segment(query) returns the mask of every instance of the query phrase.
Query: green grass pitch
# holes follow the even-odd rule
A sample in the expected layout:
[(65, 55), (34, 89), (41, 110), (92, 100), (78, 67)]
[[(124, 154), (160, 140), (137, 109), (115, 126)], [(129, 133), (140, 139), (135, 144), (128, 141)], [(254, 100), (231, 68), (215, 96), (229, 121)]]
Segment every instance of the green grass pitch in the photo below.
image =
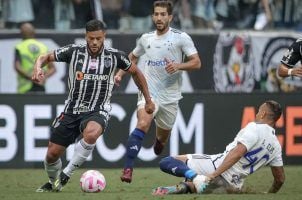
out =
[(247, 194), (214, 194), (198, 195), (194, 194), (180, 195), (172, 195), (160, 197), (155, 197), (151, 195), (152, 189), (158, 186), (174, 184), (182, 180), (181, 178), (173, 177), (162, 172), (157, 168), (139, 168), (134, 171), (134, 178), (132, 184), (122, 183), (119, 178), (121, 169), (99, 169), (105, 176), (107, 181), (107, 185), (104, 191), (99, 193), (84, 193), (80, 190), (79, 183), (79, 176), (87, 169), (83, 169), (76, 171), (69, 183), (65, 187), (61, 193), (35, 193), (36, 188), (46, 181), (46, 175), (42, 169), (0, 169), (0, 199), (3, 200), (87, 200), (135, 200), (162, 199), (180, 199), (193, 200), (197, 199), (210, 200), (227, 200), (231, 199), (238, 200), (262, 199), (281, 200), (302, 200), (302, 166), (285, 166), (286, 177), (286, 181), (284, 185), (277, 194), (262, 194), (262, 192), (267, 191), (271, 185), (272, 181), (272, 176), (269, 168), (267, 167), (252, 175), (247, 180), (245, 185), (251, 193)]

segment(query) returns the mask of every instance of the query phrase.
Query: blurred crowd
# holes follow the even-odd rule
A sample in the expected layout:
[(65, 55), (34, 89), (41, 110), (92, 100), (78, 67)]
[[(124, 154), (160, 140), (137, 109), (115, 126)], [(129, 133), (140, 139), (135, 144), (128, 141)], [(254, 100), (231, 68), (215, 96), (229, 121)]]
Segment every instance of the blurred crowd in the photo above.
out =
[[(0, 0), (0, 29), (9, 29), (18, 28), (23, 22), (31, 22), (37, 29), (54, 29), (62, 31), (67, 31), (71, 29), (81, 29), (87, 21), (93, 18), (101, 19), (106, 23), (109, 29), (114, 29), (122, 31), (140, 31), (144, 32), (152, 29), (152, 22), (150, 17), (154, 0)], [(223, 29), (252, 29), (256, 30), (273, 29), (289, 29), (302, 31), (302, 0), (172, 0), (174, 3), (174, 14), (173, 27), (185, 30), (208, 29), (218, 30)]]

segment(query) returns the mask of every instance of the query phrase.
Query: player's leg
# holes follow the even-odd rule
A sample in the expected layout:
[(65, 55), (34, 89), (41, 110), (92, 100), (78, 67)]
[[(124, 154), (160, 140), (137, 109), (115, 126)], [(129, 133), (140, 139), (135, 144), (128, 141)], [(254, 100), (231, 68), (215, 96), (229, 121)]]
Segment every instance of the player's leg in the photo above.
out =
[[(187, 155), (182, 155), (175, 157), (169, 157), (163, 158), (160, 162), (160, 169), (165, 172), (172, 175), (186, 178), (189, 182), (192, 181), (191, 183), (188, 183), (188, 189), (191, 188), (190, 191), (200, 193), (204, 192), (208, 185), (207, 179), (206, 179), (205, 175), (210, 173), (214, 171), (215, 170), (215, 166), (214, 166), (210, 156), (209, 155), (199, 154), (189, 154)], [(191, 189), (194, 184), (194, 190)]]
[[(188, 159), (186, 155), (180, 155), (175, 157), (171, 157), (171, 156), (163, 158), (160, 162), (160, 169), (165, 172), (172, 175), (189, 179), (193, 180), (192, 179), (197, 176), (197, 173), (193, 170), (189, 168), (186, 164), (187, 159)], [(181, 182), (178, 184), (170, 186), (162, 186), (155, 188), (152, 192), (153, 195), (157, 195), (178, 194), (192, 193), (195, 190), (193, 184), (189, 181), (187, 182)]]
[(197, 172), (194, 170), (189, 168), (186, 163), (188, 159), (187, 156), (188, 155), (180, 155), (175, 157), (169, 156), (164, 158), (159, 162), (160, 168), (163, 172), (170, 174), (174, 176), (188, 178), (186, 179), (193, 180), (194, 177), (197, 176)]
[(59, 176), (61, 171), (62, 165), (61, 159), (60, 158), (63, 153), (64, 153), (66, 148), (64, 146), (53, 143), (50, 141), (48, 145), (48, 147), (46, 157), (44, 161), (44, 168), (48, 176), (49, 180), (49, 181), (36, 190), (36, 192), (44, 192), (57, 191), (57, 192), (61, 190), (61, 186)]
[(162, 105), (160, 105), (155, 119), (156, 125), (156, 135), (153, 148), (154, 149), (154, 153), (157, 155), (161, 154), (163, 150), (169, 139), (171, 132), (172, 129), (176, 119), (178, 107), (178, 102), (173, 102), (173, 103)]
[(86, 160), (90, 155), (94, 149), (96, 144), (96, 140), (101, 136), (104, 130), (103, 126), (104, 127), (106, 127), (108, 122), (109, 116), (106, 112), (96, 112), (84, 117), (83, 118), (80, 125), (80, 129), (82, 133), (83, 137), (83, 138), (78, 141), (75, 145), (75, 148), (74, 153), (70, 161), (61, 174), (61, 178), (62, 184), (66, 184), (76, 169), (80, 167)]
[(156, 135), (153, 147), (154, 152), (156, 155), (160, 155), (162, 152), (165, 146), (169, 139), (171, 133), (171, 129), (164, 129), (160, 127), (157, 124), (156, 129)]
[(61, 171), (62, 163), (60, 158), (67, 148), (73, 141), (71, 138), (73, 138), (73, 129), (65, 125), (67, 124), (71, 124), (74, 120), (72, 116), (66, 116), (62, 113), (59, 117), (57, 117), (52, 125), (51, 130), (51, 135), (46, 156), (44, 162), (44, 167), (49, 179), (49, 181), (36, 190), (36, 192), (59, 191), (61, 190), (60, 176), (59, 176)]
[(144, 108), (144, 104), (138, 106), (137, 115), (137, 123), (136, 127), (131, 133), (127, 141), (126, 150), (126, 158), (123, 171), (122, 170), (121, 181), (130, 183), (132, 180), (132, 174), (133, 170), (134, 162), (141, 148), (143, 139), (145, 135), (148, 131), (150, 127), (151, 123), (153, 119), (153, 115), (146, 113), (145, 109)]

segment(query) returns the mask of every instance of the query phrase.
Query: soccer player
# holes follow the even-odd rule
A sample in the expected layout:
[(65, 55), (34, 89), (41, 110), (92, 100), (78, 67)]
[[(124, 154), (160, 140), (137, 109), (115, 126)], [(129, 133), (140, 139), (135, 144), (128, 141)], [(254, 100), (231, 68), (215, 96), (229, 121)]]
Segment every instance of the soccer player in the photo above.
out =
[(274, 127), (277, 120), (280, 118), (282, 110), (280, 104), (274, 101), (270, 100), (264, 103), (260, 106), (254, 122), (250, 122), (247, 126), (240, 130), (233, 142), (228, 145), (223, 153), (213, 155), (195, 154), (180, 155), (175, 157), (169, 157), (163, 158), (160, 162), (160, 169), (165, 172), (172, 175), (186, 178), (186, 181), (174, 186), (160, 187), (156, 188), (152, 193), (155, 195), (194, 193), (210, 193), (218, 191), (232, 193), (241, 192), (246, 177), (255, 172), (265, 165), (269, 165), (274, 179), (273, 183), (268, 192), (275, 193), (280, 189), (285, 180), (285, 176), (283, 167), (282, 152), (281, 146), (276, 136)]
[[(96, 140), (102, 135), (107, 125), (111, 108), (110, 101), (114, 84), (114, 73), (117, 68), (124, 70), (131, 74), (134, 80), (146, 99), (145, 112), (151, 115), (155, 108), (155, 105), (151, 100), (146, 81), (142, 73), (136, 66), (136, 64), (131, 62), (124, 53), (112, 48), (105, 47), (104, 42), (106, 33), (104, 23), (98, 20), (92, 20), (86, 23), (86, 44), (79, 45), (73, 44), (65, 46), (45, 55), (39, 56), (35, 64), (32, 79), (35, 81), (41, 81), (44, 77), (42, 66), (50, 62), (65, 62), (69, 64), (69, 93), (68, 98), (65, 102), (65, 107), (63, 112), (54, 121), (51, 128), (51, 135), (46, 156), (44, 163), (45, 169), (48, 175), (49, 181), (36, 190), (37, 192), (54, 191), (61, 191), (62, 187), (68, 182), (75, 169), (79, 168), (92, 152), (96, 144)], [(80, 134), (83, 137), (76, 143), (74, 154), (67, 166), (61, 171), (62, 163), (60, 158), (70, 144), (74, 143)]]
[(15, 50), (15, 69), (18, 75), (18, 93), (21, 94), (32, 92), (45, 92), (45, 80), (54, 74), (56, 70), (53, 63), (49, 63), (46, 68), (45, 77), (42, 82), (33, 82), (31, 78), (33, 71), (35, 61), (39, 55), (47, 53), (48, 49), (46, 45), (35, 38), (35, 29), (33, 25), (29, 23), (25, 23), (20, 26), (20, 30), (22, 37), (22, 41), (16, 45)]
[(289, 47), (287, 51), (283, 57), (281, 61), (281, 63), (278, 69), (278, 75), (282, 77), (294, 76), (301, 77), (302, 77), (302, 67), (301, 62), (300, 65), (300, 66), (295, 67), (296, 63), (298, 63), (299, 61), (302, 62), (302, 55), (301, 51), (302, 47), (302, 38), (299, 38)]
[[(154, 146), (154, 151), (157, 156), (161, 153), (168, 140), (177, 115), (178, 106), (178, 102), (182, 97), (181, 92), (182, 72), (201, 68), (201, 62), (197, 51), (190, 36), (184, 32), (174, 29), (169, 26), (173, 18), (172, 13), (173, 8), (171, 1), (154, 1), (152, 18), (156, 28), (155, 31), (143, 34), (139, 40), (136, 47), (129, 55), (131, 61), (137, 63), (140, 56), (144, 55), (144, 74), (146, 78), (153, 102), (155, 103), (156, 111), (153, 115), (147, 113), (143, 108), (145, 104), (145, 100), (141, 93), (138, 94), (137, 111), (137, 115), (138, 121), (136, 127), (131, 133), (127, 142), (127, 146), (126, 159), (121, 177), (121, 181), (131, 183), (132, 177), (134, 162), (140, 150), (143, 139), (150, 127), (153, 118), (155, 118), (156, 126), (156, 134)], [(116, 84), (119, 85), (123, 75), (126, 74), (120, 70), (115, 77)], [(186, 56), (186, 62), (184, 62), (184, 56)]]

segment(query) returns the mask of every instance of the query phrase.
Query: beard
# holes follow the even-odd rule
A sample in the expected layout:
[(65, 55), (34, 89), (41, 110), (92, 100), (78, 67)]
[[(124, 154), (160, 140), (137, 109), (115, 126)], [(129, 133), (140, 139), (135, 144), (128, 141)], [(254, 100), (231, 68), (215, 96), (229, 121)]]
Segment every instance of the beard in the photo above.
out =
[(100, 47), (94, 46), (90, 46), (87, 42), (87, 46), (91, 54), (95, 55), (99, 53), (101, 51), (102, 47), (101, 45)]
[(167, 26), (168, 28), (168, 23), (160, 23), (158, 24), (157, 22), (156, 26), (156, 30), (160, 32), (164, 32), (162, 31), (166, 30)]

